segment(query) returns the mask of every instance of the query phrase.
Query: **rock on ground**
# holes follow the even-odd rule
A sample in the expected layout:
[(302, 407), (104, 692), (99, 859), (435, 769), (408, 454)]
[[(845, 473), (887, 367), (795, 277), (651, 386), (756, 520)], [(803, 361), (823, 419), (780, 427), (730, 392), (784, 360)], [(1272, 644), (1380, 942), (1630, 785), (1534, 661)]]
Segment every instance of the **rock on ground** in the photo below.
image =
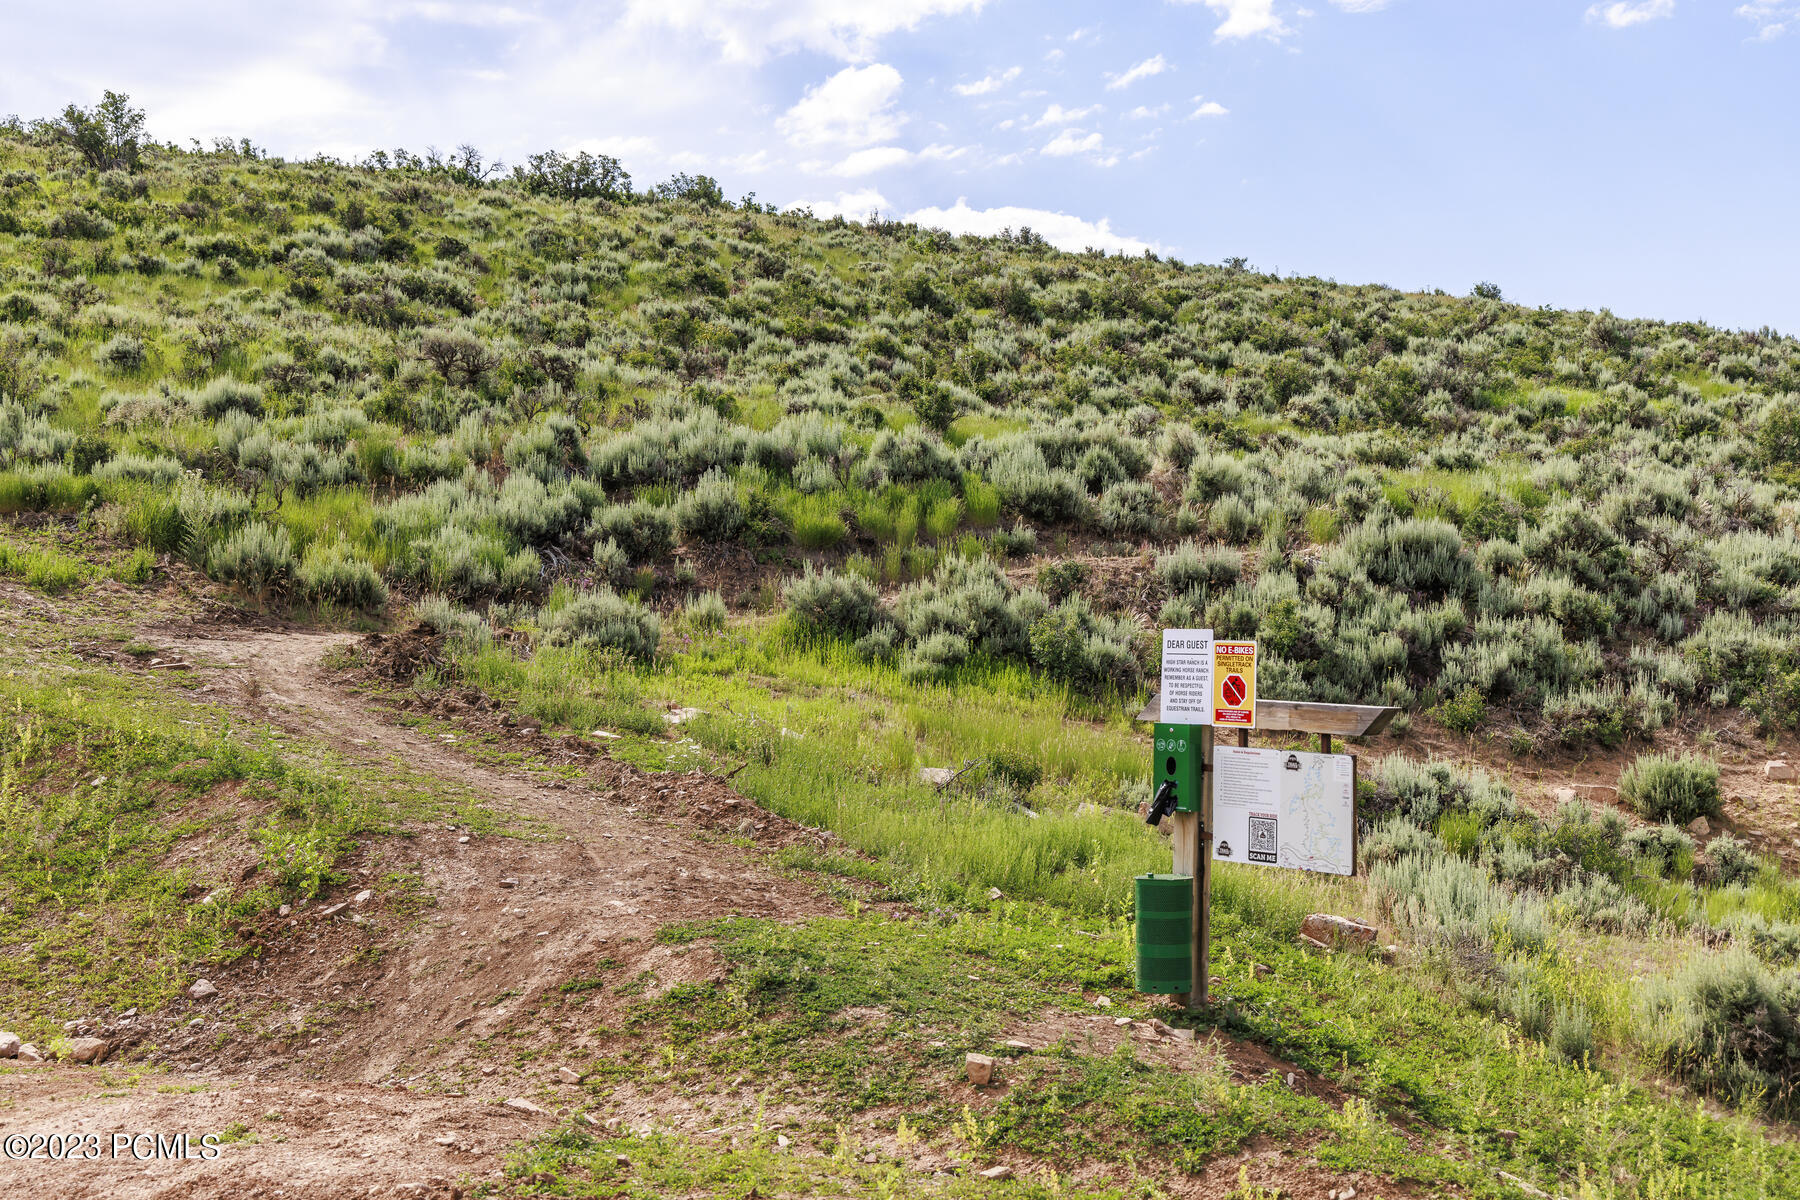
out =
[(16, 1034), (11, 1032), (0, 1032), (0, 1058), (12, 1058), (17, 1055), (22, 1044), (20, 1037)]
[(965, 1069), (968, 1080), (972, 1085), (979, 1087), (988, 1085), (992, 1079), (996, 1060), (990, 1056), (974, 1053), (968, 1053), (965, 1058)]
[(1375, 927), (1358, 919), (1323, 913), (1315, 913), (1307, 916), (1302, 923), (1300, 934), (1324, 945), (1334, 945), (1342, 943), (1365, 945), (1372, 943), (1375, 939), (1377, 931)]
[(188, 995), (195, 1000), (205, 1000), (218, 995), (218, 990), (209, 980), (199, 979), (188, 988)]
[(103, 1039), (92, 1037), (79, 1037), (70, 1042), (69, 1058), (76, 1063), (86, 1063), (97, 1064), (103, 1061), (110, 1049), (110, 1043)]

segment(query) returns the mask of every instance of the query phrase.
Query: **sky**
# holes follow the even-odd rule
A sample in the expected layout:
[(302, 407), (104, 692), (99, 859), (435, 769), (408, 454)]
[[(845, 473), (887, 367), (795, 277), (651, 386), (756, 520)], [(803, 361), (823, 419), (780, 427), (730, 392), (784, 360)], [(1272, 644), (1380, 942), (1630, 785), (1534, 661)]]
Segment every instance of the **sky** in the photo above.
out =
[(111, 89), (129, 93), (159, 140), (246, 138), (285, 158), (471, 143), (511, 163), (542, 149), (612, 153), (643, 187), (683, 170), (716, 176), (730, 195), (863, 219), (872, 211), (966, 233), (1029, 225), (1063, 248), (1159, 253), (1197, 262), (1244, 256), (1258, 269), (1461, 294), (1489, 280), (1515, 301), (1800, 334), (1800, 0), (1116, 0), (1112, 4), (1006, 0), (296, 0), (279, 5), (208, 0), (8, 0), (0, 10), (0, 115), (45, 116)]

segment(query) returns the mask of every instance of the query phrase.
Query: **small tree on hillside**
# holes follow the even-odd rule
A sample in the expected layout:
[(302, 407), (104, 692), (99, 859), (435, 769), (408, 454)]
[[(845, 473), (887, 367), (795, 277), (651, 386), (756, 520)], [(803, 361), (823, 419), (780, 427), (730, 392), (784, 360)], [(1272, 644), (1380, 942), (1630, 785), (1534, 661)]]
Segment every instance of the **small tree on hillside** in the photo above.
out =
[(723, 190), (717, 180), (707, 175), (692, 176), (682, 172), (655, 186), (651, 192), (658, 200), (687, 200), (708, 207), (722, 207), (727, 205)]
[(132, 108), (127, 95), (107, 90), (99, 104), (87, 110), (70, 103), (60, 117), (41, 123), (42, 127), (57, 139), (75, 148), (89, 165), (97, 170), (121, 169), (136, 170), (140, 167), (141, 144), (144, 139), (145, 112)]
[(631, 178), (617, 159), (606, 155), (594, 155), (584, 151), (570, 158), (554, 150), (528, 156), (526, 165), (513, 167), (512, 177), (532, 193), (570, 199), (601, 198), (611, 200), (628, 200), (631, 195)]

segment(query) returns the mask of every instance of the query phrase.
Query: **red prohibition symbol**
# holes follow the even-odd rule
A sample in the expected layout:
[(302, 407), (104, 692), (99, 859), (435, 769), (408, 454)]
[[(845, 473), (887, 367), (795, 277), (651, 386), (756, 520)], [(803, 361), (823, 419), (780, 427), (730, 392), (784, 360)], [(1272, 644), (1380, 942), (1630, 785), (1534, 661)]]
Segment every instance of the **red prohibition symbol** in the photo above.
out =
[(1241, 675), (1232, 674), (1227, 676), (1222, 685), (1222, 694), (1228, 705), (1235, 707), (1241, 705), (1246, 696), (1246, 685)]

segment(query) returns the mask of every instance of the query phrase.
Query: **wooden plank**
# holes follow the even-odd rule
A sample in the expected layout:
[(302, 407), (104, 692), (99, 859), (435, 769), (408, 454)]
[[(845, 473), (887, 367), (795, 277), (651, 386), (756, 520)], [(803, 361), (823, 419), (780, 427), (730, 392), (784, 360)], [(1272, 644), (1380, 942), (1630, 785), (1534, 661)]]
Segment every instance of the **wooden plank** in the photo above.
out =
[[(1264, 731), (1284, 731), (1327, 734), (1349, 737), (1379, 734), (1401, 710), (1397, 707), (1330, 704), (1259, 699), (1257, 709), (1257, 729)], [(1160, 721), (1161, 703), (1158, 693), (1137, 716), (1138, 721)]]
[[(1203, 882), (1200, 867), (1200, 857), (1202, 841), (1202, 813), (1176, 813), (1170, 814), (1172, 859), (1172, 874), (1193, 877), (1195, 903), (1190, 920), (1198, 920), (1200, 910), (1199, 894)], [(1178, 999), (1185, 1007), (1193, 1003), (1196, 992), (1179, 994)], [(1199, 976), (1200, 969), (1197, 965), (1193, 967), (1197, 983), (1205, 983)], [(1190, 943), (1190, 961), (1193, 962), (1193, 947)]]
[(1200, 820), (1197, 832), (1199, 868), (1195, 887), (1193, 957), (1196, 989), (1188, 995), (1189, 1010), (1202, 1009), (1210, 1003), (1210, 912), (1213, 860), (1211, 839), (1213, 824), (1214, 733), (1213, 727), (1201, 727), (1201, 748), (1203, 765)]

